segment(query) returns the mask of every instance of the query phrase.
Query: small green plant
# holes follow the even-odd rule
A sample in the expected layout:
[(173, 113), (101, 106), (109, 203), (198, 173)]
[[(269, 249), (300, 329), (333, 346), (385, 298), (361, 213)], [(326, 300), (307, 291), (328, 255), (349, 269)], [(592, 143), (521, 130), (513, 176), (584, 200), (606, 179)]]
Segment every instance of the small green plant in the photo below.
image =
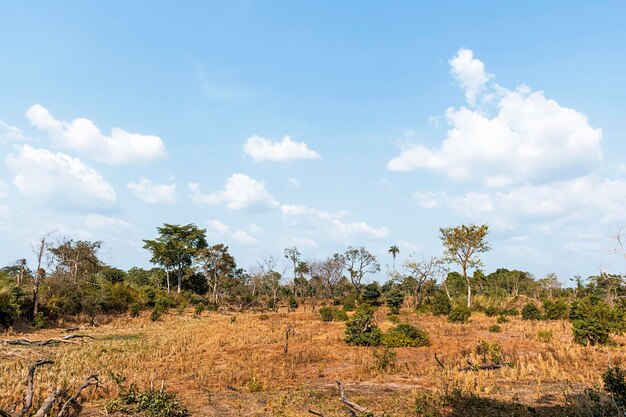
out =
[(453, 323), (461, 323), (463, 324), (468, 322), (472, 312), (470, 308), (465, 306), (458, 306), (449, 311), (447, 316), (448, 322)]
[(528, 321), (540, 320), (542, 319), (542, 315), (538, 307), (533, 303), (528, 303), (523, 307), (522, 312), (522, 319)]
[(626, 410), (626, 379), (625, 381), (626, 374), (621, 367), (610, 367), (602, 376), (605, 391), (609, 392), (612, 396), (616, 404), (621, 410)]
[(387, 319), (392, 323), (396, 324), (400, 323), (400, 319), (398, 315), (396, 314), (389, 313), (387, 316)]
[(203, 311), (205, 311), (207, 307), (205, 303), (199, 303), (194, 306), (195, 311), (195, 313), (198, 317), (199, 316), (201, 315)]
[(553, 332), (550, 330), (538, 330), (537, 333), (537, 339), (541, 342), (547, 343), (552, 341), (553, 336)]
[(555, 302), (549, 300), (545, 300), (543, 304), (544, 310), (545, 311), (544, 318), (547, 320), (563, 320), (568, 318), (569, 308), (568, 304), (564, 300), (559, 300)]
[(33, 327), (38, 330), (43, 328), (45, 325), (45, 317), (43, 313), (44, 312), (39, 312), (34, 316), (33, 321)]
[(499, 315), (497, 319), (497, 323), (502, 324), (509, 322), (509, 319), (504, 315)]
[(497, 307), (489, 306), (491, 307), (487, 307), (484, 312), (487, 317), (493, 317), (499, 314), (500, 314), (500, 309), (496, 308)]
[(481, 339), (478, 343), (475, 349), (476, 354), (481, 357), (482, 362), (485, 363), (489, 360), (495, 364), (499, 364), (503, 361), (501, 345), (497, 341), (492, 343)]
[(491, 325), (488, 330), (492, 333), (500, 333), (502, 330), (500, 325), (496, 324), (492, 325)]
[(373, 349), (372, 353), (374, 368), (379, 371), (383, 372), (391, 370), (395, 367), (396, 363), (397, 353), (393, 350), (388, 347), (381, 348)]
[(345, 298), (341, 304), (342, 304), (343, 310), (347, 312), (356, 310), (356, 305), (354, 297), (348, 297), (346, 298)]
[(298, 302), (295, 297), (290, 297), (288, 301), (289, 309), (292, 310), (296, 310), (298, 307)]
[(430, 346), (430, 341), (428, 335), (425, 331), (421, 330), (410, 324), (406, 323), (401, 323), (384, 334), (382, 338), (382, 345), (389, 347), (413, 347)]
[(137, 303), (132, 303), (129, 308), (129, 312), (131, 317), (138, 317), (140, 312), (142, 308), (141, 304)]
[(150, 320), (154, 322), (159, 321), (164, 311), (156, 307), (152, 310), (150, 317)]
[(392, 314), (399, 314), (400, 308), (404, 302), (404, 293), (401, 288), (396, 286), (387, 293), (386, 298), (386, 303), (389, 308)]
[(417, 395), (415, 401), (415, 415), (423, 417), (441, 417), (442, 415), (438, 408), (440, 401), (432, 394), (421, 393)]
[(190, 414), (185, 407), (176, 399), (176, 395), (165, 390), (158, 390), (151, 388), (141, 391), (135, 384), (131, 384), (128, 389), (122, 389), (118, 397), (107, 404), (105, 408), (107, 413), (119, 412), (133, 415), (141, 413), (148, 417), (186, 417)]
[(353, 318), (346, 323), (346, 335), (345, 340), (347, 344), (359, 346), (376, 346), (380, 345), (382, 337), (382, 333), (378, 326), (374, 324), (373, 320), (374, 316), (374, 310), (371, 306), (364, 304), (358, 308)]
[(347, 314), (344, 310), (336, 309), (329, 307), (322, 307), (319, 311), (321, 320), (325, 322), (336, 321), (345, 321), (348, 319)]

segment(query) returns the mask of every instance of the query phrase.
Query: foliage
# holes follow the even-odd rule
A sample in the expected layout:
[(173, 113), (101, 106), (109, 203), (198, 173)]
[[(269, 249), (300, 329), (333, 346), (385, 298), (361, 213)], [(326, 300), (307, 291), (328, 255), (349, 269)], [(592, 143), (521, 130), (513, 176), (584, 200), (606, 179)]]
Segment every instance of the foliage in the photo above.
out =
[(118, 268), (114, 268), (110, 267), (104, 270), (103, 273), (105, 279), (110, 282), (113, 283), (123, 282), (125, 280), (126, 276), (126, 272)]
[(335, 309), (328, 307), (323, 307), (319, 310), (320, 314), (321, 320), (326, 322), (335, 321), (345, 321), (348, 319), (347, 315), (345, 311), (340, 309)]
[(148, 417), (185, 417), (190, 414), (185, 407), (176, 399), (176, 395), (163, 390), (158, 390), (151, 388), (141, 391), (135, 384), (131, 384), (129, 388), (122, 390), (117, 398), (106, 405), (106, 413), (119, 412), (127, 414), (135, 414), (142, 413)]
[(388, 347), (384, 347), (372, 350), (372, 355), (375, 369), (379, 371), (385, 371), (393, 369), (396, 365), (397, 353)]
[(545, 300), (543, 304), (544, 312), (544, 318), (547, 320), (564, 320), (568, 318), (569, 312), (569, 308), (567, 303), (563, 300), (559, 300), (555, 302), (549, 300)]
[(570, 318), (572, 321), (574, 341), (582, 345), (589, 345), (593, 346), (597, 344), (604, 345), (608, 343), (610, 334), (621, 334), (625, 328), (624, 319), (624, 312), (618, 308), (614, 307), (610, 307), (607, 303), (595, 297), (591, 296), (576, 301), (572, 306), (570, 313)]
[(503, 324), (509, 322), (509, 319), (504, 315), (500, 315), (499, 317), (498, 315), (497, 322), (499, 324)]
[(142, 308), (141, 304), (140, 304), (136, 302), (132, 304), (131, 304), (129, 308), (130, 316), (133, 317), (138, 317), (140, 312)]
[(398, 314), (401, 306), (404, 302), (404, 293), (401, 288), (396, 286), (389, 291), (386, 296), (386, 303), (389, 308), (393, 314)]
[(472, 312), (470, 308), (465, 306), (458, 306), (451, 309), (447, 316), (448, 322), (453, 323), (461, 323), (463, 324), (468, 322)]
[(367, 284), (364, 288), (363, 294), (361, 299), (368, 304), (376, 306), (380, 304), (379, 300), (381, 296), (381, 292), (380, 287), (378, 283), (374, 282), (374, 283)]
[(362, 280), (366, 274), (373, 274), (380, 271), (380, 265), (377, 261), (375, 256), (368, 251), (363, 247), (358, 248), (349, 247), (343, 255), (344, 267), (348, 271), (350, 280), (354, 287), (356, 298), (360, 300), (362, 287)]
[(299, 304), (295, 297), (291, 296), (288, 301), (289, 309), (293, 310), (297, 309)]
[(550, 330), (538, 330), (537, 333), (537, 339), (541, 342), (547, 343), (552, 341), (553, 336), (553, 332)]
[(525, 305), (522, 309), (522, 319), (528, 321), (536, 320), (540, 320), (542, 319), (542, 315), (539, 309), (534, 303), (530, 302)]
[(430, 346), (430, 341), (426, 332), (408, 323), (402, 323), (384, 333), (382, 340), (382, 345), (389, 347), (413, 347)]
[(482, 363), (487, 363), (488, 360), (494, 363), (499, 364), (503, 362), (502, 350), (501, 345), (497, 341), (491, 343), (485, 340), (480, 339), (475, 349), (476, 354), (481, 357)]
[(382, 333), (378, 327), (373, 323), (374, 313), (374, 309), (366, 304), (364, 304), (357, 309), (353, 318), (346, 323), (346, 334), (345, 341), (347, 344), (359, 346), (376, 346), (380, 345), (382, 337)]
[(452, 308), (452, 304), (446, 294), (442, 291), (438, 291), (435, 295), (431, 308), (432, 314), (439, 316), (444, 315), (448, 315)]
[(342, 304), (343, 310), (347, 312), (356, 310), (356, 303), (354, 297), (346, 297), (341, 304)]
[(622, 410), (626, 410), (626, 379), (625, 381), (626, 374), (621, 367), (610, 367), (602, 376), (605, 390), (611, 394), (617, 406)]
[(492, 333), (500, 333), (502, 329), (501, 330), (501, 326), (497, 324), (494, 324), (490, 326), (488, 330)]

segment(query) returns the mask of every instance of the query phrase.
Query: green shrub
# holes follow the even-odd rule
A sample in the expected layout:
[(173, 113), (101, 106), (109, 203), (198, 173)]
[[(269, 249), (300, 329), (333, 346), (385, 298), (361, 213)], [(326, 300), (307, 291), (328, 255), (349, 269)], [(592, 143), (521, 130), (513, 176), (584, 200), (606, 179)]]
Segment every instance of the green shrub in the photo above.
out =
[(495, 307), (487, 307), (484, 312), (486, 316), (491, 317), (493, 317), (499, 314), (500, 314), (500, 309), (499, 309)]
[(429, 346), (430, 344), (429, 338), (426, 332), (407, 323), (401, 323), (384, 334), (382, 338), (382, 345), (389, 347), (412, 347)]
[(298, 308), (298, 302), (295, 297), (290, 297), (288, 301), (289, 308), (290, 310), (294, 310)]
[(190, 414), (187, 410), (176, 398), (175, 393), (169, 393), (165, 390), (158, 390), (151, 388), (142, 391), (138, 389), (136, 385), (131, 384), (129, 388), (121, 391), (117, 398), (106, 405), (106, 413), (120, 412), (126, 414), (136, 415), (140, 413), (148, 417), (185, 417)]
[(542, 315), (538, 307), (533, 303), (528, 303), (523, 307), (522, 312), (522, 319), (527, 321), (536, 320), (540, 320), (542, 319)]
[(502, 315), (499, 315), (497, 319), (497, 323), (502, 324), (509, 322), (509, 320), (506, 316)]
[(195, 313), (198, 317), (199, 316), (201, 315), (203, 311), (205, 311), (207, 307), (205, 303), (199, 303), (194, 306), (195, 311)]
[(387, 294), (386, 299), (386, 303), (393, 315), (394, 314), (398, 314), (401, 306), (404, 302), (404, 293), (401, 288), (397, 287), (392, 288)]
[(329, 307), (323, 307), (319, 310), (320, 314), (321, 320), (326, 322), (335, 321), (345, 321), (348, 319), (347, 314), (344, 310), (336, 309)]
[(519, 315), (519, 310), (513, 307), (514, 308), (510, 308), (502, 309), (500, 310), (500, 314), (504, 316), (515, 316)]
[(626, 374), (620, 367), (610, 367), (602, 376), (605, 391), (610, 393), (615, 401), (615, 403), (621, 410), (626, 410), (626, 382), (625, 378)]
[(137, 303), (134, 303), (130, 305), (129, 310), (131, 317), (138, 317), (140, 312), (142, 308), (141, 304)]
[(457, 306), (452, 309), (447, 316), (448, 322), (453, 323), (463, 323), (463, 324), (468, 322), (472, 312), (470, 308), (465, 306)]
[(544, 318), (547, 320), (563, 320), (568, 318), (569, 313), (569, 309), (568, 305), (565, 301), (561, 300), (554, 302), (547, 300), (543, 302), (544, 312)]
[(341, 304), (342, 304), (343, 308), (343, 310), (347, 312), (356, 310), (356, 303), (354, 297), (346, 297)]
[(451, 302), (445, 293), (441, 291), (437, 291), (434, 297), (431, 308), (432, 313), (437, 316), (445, 315), (449, 314), (452, 308)]
[(380, 287), (378, 283), (374, 282), (369, 284), (365, 286), (362, 296), (363, 301), (368, 304), (373, 305), (379, 305), (379, 301), (381, 294)]
[(572, 321), (574, 341), (582, 345), (604, 345), (609, 342), (610, 334), (621, 334), (624, 329), (624, 312), (616, 308), (612, 308), (603, 301), (593, 297), (589, 297), (585, 299), (579, 300), (573, 305), (570, 313), (570, 317), (574, 317)]
[(400, 319), (398, 315), (396, 314), (389, 313), (387, 316), (387, 319), (392, 323), (396, 324), (400, 323)]
[(396, 363), (397, 353), (387, 347), (381, 348), (383, 349), (378, 348), (373, 350), (372, 352), (374, 367), (379, 371), (385, 371), (390, 370), (394, 368)]
[(491, 343), (490, 342), (480, 339), (475, 349), (476, 354), (480, 356), (483, 363), (487, 363), (488, 359), (489, 360), (494, 363), (498, 364), (502, 363), (503, 359), (501, 346), (498, 341)]
[(501, 331), (501, 326), (497, 324), (493, 324), (495, 325), (491, 325), (488, 330), (492, 333), (500, 333)]
[(43, 328), (45, 325), (45, 318), (44, 314), (40, 310), (33, 318), (33, 327), (38, 330)]
[(359, 346), (376, 346), (380, 345), (382, 337), (382, 333), (378, 327), (373, 323), (374, 309), (366, 304), (364, 304), (358, 308), (352, 320), (348, 321), (346, 324), (346, 334), (345, 341), (347, 344)]

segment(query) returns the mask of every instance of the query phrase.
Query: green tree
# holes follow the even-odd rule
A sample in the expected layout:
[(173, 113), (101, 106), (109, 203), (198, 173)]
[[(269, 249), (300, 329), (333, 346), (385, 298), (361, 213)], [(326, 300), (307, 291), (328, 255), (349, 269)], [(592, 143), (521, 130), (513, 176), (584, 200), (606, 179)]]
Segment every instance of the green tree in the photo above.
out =
[(207, 283), (211, 289), (213, 301), (217, 303), (219, 294), (219, 290), (220, 284), (224, 284), (226, 280), (233, 277), (237, 266), (234, 257), (228, 251), (229, 248), (223, 244), (217, 244), (210, 247), (198, 249), (195, 255), (195, 264), (197, 269), (201, 271), (206, 279)]
[(150, 251), (152, 255), (151, 262), (161, 266), (165, 269), (167, 278), (167, 285), (168, 293), (170, 290), (170, 272), (174, 273), (178, 281), (177, 291), (180, 293), (182, 280), (183, 276), (191, 266), (197, 251), (207, 247), (206, 236), (206, 231), (193, 224), (181, 225), (164, 224), (163, 226), (157, 228), (159, 235), (155, 240), (144, 240), (144, 248)]
[(284, 248), (284, 257), (293, 263), (293, 279), (290, 284), (293, 296), (295, 294), (295, 283), (297, 276), (297, 269), (301, 254), (295, 245), (294, 247)]
[(471, 308), (471, 301), (472, 287), (468, 273), (468, 269), (482, 266), (482, 263), (478, 256), (482, 253), (489, 251), (491, 247), (485, 239), (488, 233), (488, 225), (478, 225), (461, 225), (456, 227), (444, 228), (440, 228), (440, 238), (445, 249), (444, 256), (445, 261), (458, 264), (462, 270), (462, 274), (467, 286), (467, 306)]
[(395, 262), (397, 254), (401, 251), (397, 245), (393, 245), (389, 248), (388, 253), (390, 253), (392, 255), (393, 261), (393, 271), (395, 274), (396, 270), (396, 267)]

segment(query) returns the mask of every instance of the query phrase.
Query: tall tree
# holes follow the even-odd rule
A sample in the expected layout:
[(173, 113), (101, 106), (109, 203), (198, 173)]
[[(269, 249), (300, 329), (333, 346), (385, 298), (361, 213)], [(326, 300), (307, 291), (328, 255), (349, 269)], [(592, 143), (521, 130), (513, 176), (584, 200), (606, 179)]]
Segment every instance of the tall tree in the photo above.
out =
[(393, 245), (389, 248), (388, 253), (390, 253), (392, 255), (393, 261), (393, 269), (394, 275), (396, 272), (396, 266), (395, 262), (397, 254), (401, 251), (397, 245)]
[(293, 279), (291, 285), (292, 294), (296, 297), (295, 290), (295, 283), (297, 276), (297, 268), (300, 258), (301, 254), (295, 245), (294, 247), (284, 248), (284, 257), (293, 263)]
[(462, 274), (467, 286), (467, 306), (471, 308), (471, 301), (472, 287), (468, 273), (468, 269), (483, 266), (478, 254), (488, 252), (491, 248), (490, 244), (485, 240), (488, 233), (488, 225), (478, 225), (470, 224), (447, 228), (440, 228), (440, 236), (444, 249), (444, 260), (449, 263), (456, 263), (462, 270)]
[(166, 270), (168, 291), (170, 291), (170, 284), (169, 275), (172, 271), (178, 279), (177, 293), (181, 292), (182, 279), (187, 270), (191, 267), (194, 257), (199, 250), (207, 247), (206, 236), (206, 230), (198, 228), (195, 224), (179, 225), (165, 224), (157, 229), (159, 236), (153, 240), (144, 240), (144, 248), (150, 251), (152, 255), (151, 262), (161, 266)]
[(219, 290), (220, 284), (223, 284), (228, 278), (233, 278), (237, 266), (234, 257), (228, 251), (229, 248), (223, 244), (218, 244), (205, 248), (199, 249), (195, 255), (195, 265), (204, 275), (211, 290), (214, 303), (218, 301)]
[[(57, 272), (65, 274), (73, 284), (79, 279), (86, 277), (87, 275), (96, 273), (101, 269), (103, 265), (102, 261), (98, 258), (98, 252), (101, 248), (102, 242), (98, 241), (93, 242), (89, 241), (75, 241), (70, 239), (62, 242), (54, 247), (50, 247), (49, 250), (53, 257), (56, 264), (56, 268)], [(42, 240), (41, 244), (46, 244)]]
[(349, 247), (343, 255), (344, 261), (344, 265), (350, 276), (350, 280), (353, 285), (355, 290), (356, 298), (360, 300), (361, 294), (363, 277), (367, 274), (373, 274), (380, 271), (380, 265), (377, 261), (375, 256), (368, 251), (363, 246), (358, 249), (351, 247)]
[(430, 280), (434, 281), (445, 274), (445, 270), (442, 259), (432, 256), (427, 258), (423, 257), (419, 259), (412, 257), (404, 263), (404, 267), (406, 271), (406, 274), (400, 276), (404, 286), (411, 287), (413, 295), (414, 307), (419, 307), (422, 301), (422, 289), (425, 283)]
[(319, 278), (324, 288), (326, 298), (332, 298), (335, 287), (342, 277), (345, 267), (344, 259), (343, 255), (337, 253), (321, 261), (313, 262), (311, 266), (311, 274)]
[(32, 249), (37, 258), (37, 267), (34, 274), (33, 279), (33, 318), (37, 315), (39, 311), (39, 289), (42, 281), (45, 275), (45, 269), (43, 268), (44, 258), (48, 249), (48, 239), (51, 233), (48, 233), (40, 238), (37, 247), (33, 246)]

